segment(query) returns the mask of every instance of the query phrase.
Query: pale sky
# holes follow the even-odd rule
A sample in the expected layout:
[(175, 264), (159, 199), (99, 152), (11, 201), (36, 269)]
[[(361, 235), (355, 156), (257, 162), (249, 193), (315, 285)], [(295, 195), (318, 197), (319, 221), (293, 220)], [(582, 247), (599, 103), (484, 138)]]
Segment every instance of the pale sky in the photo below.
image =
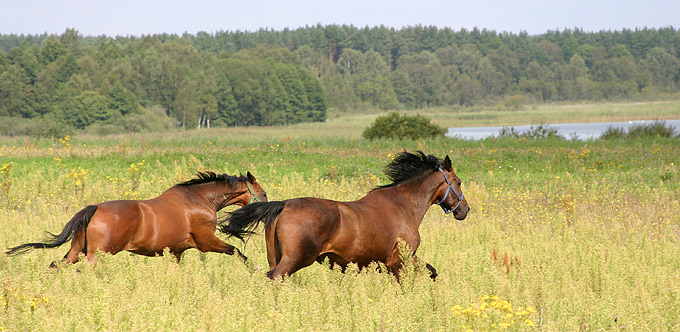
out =
[(680, 0), (504, 0), (412, 0), (372, 1), (366, 0), (324, 1), (300, 0), (262, 1), (250, 0), (228, 1), (206, 0), (11, 0), (2, 2), (0, 13), (0, 34), (61, 34), (68, 28), (76, 29), (82, 36), (137, 36), (161, 33), (180, 34), (186, 33), (229, 31), (255, 31), (261, 28), (280, 30), (284, 28), (296, 29), (308, 25), (351, 24), (359, 28), (383, 25), (397, 29), (415, 25), (446, 27), (456, 30), (477, 28), (503, 32), (541, 34), (547, 31), (580, 28), (587, 32), (643, 28), (680, 27)]

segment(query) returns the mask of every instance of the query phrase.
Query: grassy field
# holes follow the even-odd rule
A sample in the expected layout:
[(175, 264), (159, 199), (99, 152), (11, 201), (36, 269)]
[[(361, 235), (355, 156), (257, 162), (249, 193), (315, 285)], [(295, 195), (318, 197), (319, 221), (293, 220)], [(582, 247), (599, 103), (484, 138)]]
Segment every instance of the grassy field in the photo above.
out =
[[(121, 198), (138, 199), (154, 197), (177, 182), (191, 178), (198, 169), (234, 174), (252, 171), (273, 200), (310, 196), (342, 200), (357, 200), (373, 187), (387, 182), (381, 170), (400, 150), (421, 150), (442, 157), (449, 154), (472, 209), (466, 220), (458, 221), (435, 206), (427, 214), (421, 228), (422, 243), (417, 254), (437, 268), (441, 276), (433, 283), (420, 266), (408, 266), (405, 278), (399, 285), (388, 274), (350, 269), (345, 275), (317, 263), (282, 281), (270, 281), (263, 276), (268, 269), (262, 235), (252, 237), (246, 246), (232, 238), (225, 241), (241, 248), (252, 262), (246, 265), (231, 256), (188, 250), (179, 265), (171, 257), (145, 257), (131, 254), (101, 255), (94, 266), (82, 261), (73, 266), (49, 270), (49, 264), (65, 255), (68, 246), (9, 257), (0, 254), (0, 331), (248, 331), (271, 330), (336, 331), (494, 331), (679, 331), (680, 325), (680, 139), (578, 141), (506, 139), (475, 141), (447, 139), (412, 141), (365, 141), (359, 135), (376, 115), (333, 118), (326, 123), (270, 128), (240, 128), (103, 137), (80, 136), (58, 140), (0, 137), (0, 220), (5, 230), (0, 237), (0, 248), (43, 239), (44, 231), (59, 232), (73, 214), (88, 204)], [(424, 113), (443, 126), (496, 125), (587, 121), (678, 118), (680, 102), (639, 104), (555, 105), (515, 112), (436, 110)]]

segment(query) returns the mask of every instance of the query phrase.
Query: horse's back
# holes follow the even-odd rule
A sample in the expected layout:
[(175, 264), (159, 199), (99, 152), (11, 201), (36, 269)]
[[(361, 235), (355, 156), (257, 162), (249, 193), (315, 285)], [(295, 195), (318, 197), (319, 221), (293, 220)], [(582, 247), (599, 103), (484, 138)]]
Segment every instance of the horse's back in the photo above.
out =
[(319, 246), (328, 241), (333, 235), (339, 225), (341, 218), (341, 214), (337, 202), (319, 198), (306, 197), (287, 200), (285, 207), (279, 215), (271, 224), (267, 225), (266, 231), (272, 234), (276, 232), (278, 240), (284, 242), (289, 238), (293, 241), (314, 242), (315, 246)]
[(364, 201), (342, 202), (317, 198), (297, 198), (289, 200), (277, 221), (277, 225), (272, 225), (275, 229), (279, 242), (304, 247), (310, 251), (316, 251), (320, 257), (329, 257), (332, 263), (346, 264), (346, 262), (355, 262), (365, 266), (377, 257), (384, 261), (390, 253), (392, 249), (396, 232), (375, 210), (376, 203), (368, 203)]
[(178, 243), (183, 243), (189, 236), (189, 228), (187, 222), (181, 223), (175, 222), (181, 214), (173, 213), (172, 209), (164, 206), (161, 202), (154, 200), (118, 200), (100, 203), (88, 229), (88, 235), (92, 242), (97, 242), (102, 251), (114, 253), (125, 250), (144, 255), (154, 255), (162, 252), (164, 248), (168, 247), (172, 249)]
[(358, 236), (373, 237), (394, 233), (393, 221), (381, 212), (381, 203), (362, 200), (358, 201), (343, 202), (319, 198), (307, 197), (288, 200), (285, 208), (279, 217), (283, 222), (297, 224), (303, 223), (306, 229), (322, 229), (323, 232), (340, 233), (332, 235), (336, 237), (341, 236), (354, 237)]
[(335, 227), (340, 218), (340, 212), (338, 202), (324, 199), (309, 197), (288, 199), (284, 209), (279, 215), (277, 223), (292, 224), (297, 224), (302, 223), (306, 224), (308, 228), (318, 228), (331, 229)]
[(140, 201), (130, 200), (115, 200), (113, 201), (109, 201), (98, 204), (97, 211), (93, 217), (104, 221), (109, 220), (115, 220), (118, 222), (130, 222), (137, 221), (140, 215), (139, 206)]

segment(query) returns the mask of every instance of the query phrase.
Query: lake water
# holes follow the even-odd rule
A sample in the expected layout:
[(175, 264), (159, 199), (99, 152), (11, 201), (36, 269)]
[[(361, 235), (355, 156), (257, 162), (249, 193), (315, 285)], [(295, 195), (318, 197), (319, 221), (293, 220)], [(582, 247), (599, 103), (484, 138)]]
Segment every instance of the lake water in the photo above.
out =
[[(621, 128), (627, 131), (632, 125), (642, 125), (655, 122), (652, 120), (642, 120), (640, 121), (612, 122), (596, 123), (578, 123), (548, 124), (547, 127), (558, 129), (558, 134), (568, 139), (575, 137), (582, 140), (587, 140), (593, 138), (598, 138), (608, 127)], [(471, 139), (475, 140), (482, 139), (492, 136), (498, 136), (503, 127), (494, 126), (490, 127), (471, 127), (449, 128), (446, 137), (457, 137), (465, 139)], [(664, 120), (667, 126), (672, 126), (676, 128), (676, 135), (680, 130), (680, 120)], [(518, 134), (530, 129), (532, 125), (524, 125), (520, 126), (512, 126)]]

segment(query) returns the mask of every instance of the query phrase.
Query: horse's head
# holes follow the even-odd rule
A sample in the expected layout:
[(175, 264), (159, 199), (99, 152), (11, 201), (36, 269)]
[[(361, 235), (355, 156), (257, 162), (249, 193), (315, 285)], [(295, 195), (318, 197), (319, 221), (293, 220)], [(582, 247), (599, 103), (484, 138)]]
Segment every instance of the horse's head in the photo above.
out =
[(470, 208), (461, 189), (461, 179), (457, 176), (453, 170), (450, 158), (447, 154), (442, 166), (434, 173), (439, 173), (442, 177), (442, 182), (437, 189), (436, 204), (440, 205), (445, 212), (446, 213), (453, 213), (455, 218), (459, 220), (465, 219)]
[(264, 190), (253, 175), (248, 171), (246, 176), (247, 180), (246, 179), (245, 184), (248, 190), (245, 194), (245, 200), (241, 203), (237, 203), (240, 205), (246, 205), (255, 202), (266, 202), (268, 201), (266, 192)]

